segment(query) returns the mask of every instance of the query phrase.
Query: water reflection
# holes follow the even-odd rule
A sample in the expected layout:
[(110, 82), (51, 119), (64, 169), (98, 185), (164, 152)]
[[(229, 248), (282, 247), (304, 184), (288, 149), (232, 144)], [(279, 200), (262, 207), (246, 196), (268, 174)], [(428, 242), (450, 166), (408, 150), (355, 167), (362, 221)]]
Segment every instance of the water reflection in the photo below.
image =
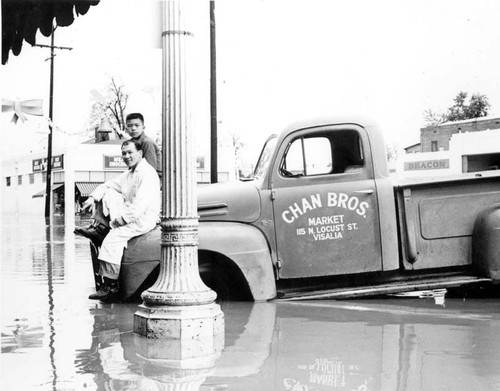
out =
[(1, 390), (176, 390), (285, 390), (304, 391), (337, 389), (342, 390), (500, 390), (500, 301), (496, 299), (477, 299), (473, 300), (447, 299), (439, 306), (433, 300), (409, 299), (264, 303), (222, 303), (225, 319), (225, 341), (223, 351), (209, 351), (196, 358), (183, 359), (177, 346), (169, 342), (148, 340), (133, 333), (134, 304), (97, 304), (86, 298), (94, 289), (88, 241), (76, 237), (62, 219), (47, 223), (42, 219), (6, 218), (2, 217), (1, 275), (2, 291), (1, 305), (2, 357)]
[(125, 304), (115, 304), (104, 307), (97, 307), (89, 310), (94, 319), (92, 334), (92, 342), (89, 349), (80, 350), (76, 355), (75, 366), (79, 373), (93, 375), (99, 389), (114, 389), (118, 390), (127, 389), (163, 389), (168, 385), (183, 385), (183, 389), (197, 389), (212, 372), (216, 361), (220, 354), (220, 348), (216, 351), (206, 351), (198, 357), (188, 357), (184, 359), (179, 356), (180, 349), (179, 341), (171, 340), (150, 340), (133, 333), (133, 317), (137, 305)]
[(118, 305), (90, 310), (94, 318), (93, 337), (90, 349), (78, 352), (75, 364), (79, 372), (94, 375), (94, 381), (104, 389), (162, 389), (168, 385), (181, 385), (196, 390), (316, 390), (327, 389), (366, 390), (497, 389), (500, 384), (500, 344), (496, 336), (500, 328), (500, 316), (497, 302), (484, 300), (477, 302), (452, 301), (444, 308), (430, 301), (414, 300), (394, 300), (390, 302), (376, 301), (297, 303), (224, 303), (223, 308), (226, 319), (226, 346), (217, 359), (198, 365), (187, 359), (184, 365), (172, 365), (172, 360), (159, 358), (152, 360), (145, 357), (144, 353), (150, 341), (132, 333), (132, 316), (135, 309), (134, 305)]
[[(494, 335), (500, 324), (498, 302), (480, 301), (476, 302), (455, 300), (447, 301), (446, 308), (435, 306), (433, 302), (422, 300), (390, 301), (322, 302), (305, 304), (301, 309), (299, 304), (292, 304), (287, 308), (280, 306), (278, 314), (283, 330), (288, 330), (289, 339), (281, 335), (280, 342), (285, 351), (292, 346), (301, 353), (292, 358), (278, 349), (277, 373), (284, 372), (277, 376), (295, 387), (300, 384), (301, 389), (335, 388), (353, 390), (365, 389), (376, 390), (495, 389), (500, 383), (500, 344)], [(315, 336), (305, 330), (304, 321), (319, 332)]]
[[(57, 383), (57, 370), (55, 360), (55, 332), (53, 310), (54, 312), (54, 300), (53, 295), (54, 291), (53, 284), (53, 276), (54, 272), (53, 263), (54, 260), (61, 257), (54, 258), (53, 253), (53, 244), (54, 246), (52, 231), (57, 226), (50, 219), (46, 219), (46, 224), (45, 228), (46, 236), (46, 251), (47, 277), (48, 299), (48, 317), (49, 339), (49, 347), (50, 355), (49, 353), (52, 376), (52, 385), (55, 390)], [(62, 266), (60, 275), (64, 276), (64, 268)]]

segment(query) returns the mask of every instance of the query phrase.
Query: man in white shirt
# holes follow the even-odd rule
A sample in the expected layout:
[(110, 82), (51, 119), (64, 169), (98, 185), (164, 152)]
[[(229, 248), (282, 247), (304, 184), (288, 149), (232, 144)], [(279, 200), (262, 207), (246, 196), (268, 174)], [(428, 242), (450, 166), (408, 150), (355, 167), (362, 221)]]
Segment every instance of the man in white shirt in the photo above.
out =
[(155, 169), (143, 158), (141, 144), (135, 140), (127, 140), (122, 145), (122, 157), (129, 170), (102, 184), (94, 190), (81, 208), (94, 210), (97, 202), (102, 208), (102, 213), (109, 221), (109, 229), (106, 224), (100, 223), (91, 229), (77, 228), (74, 232), (89, 238), (98, 244), (102, 240), (98, 256), (99, 264), (99, 274), (103, 279), (103, 284), (95, 294), (90, 295), (89, 299), (109, 301), (118, 295), (118, 279), (123, 251), (129, 239), (151, 231), (157, 225), (160, 209), (160, 187), (159, 178)]

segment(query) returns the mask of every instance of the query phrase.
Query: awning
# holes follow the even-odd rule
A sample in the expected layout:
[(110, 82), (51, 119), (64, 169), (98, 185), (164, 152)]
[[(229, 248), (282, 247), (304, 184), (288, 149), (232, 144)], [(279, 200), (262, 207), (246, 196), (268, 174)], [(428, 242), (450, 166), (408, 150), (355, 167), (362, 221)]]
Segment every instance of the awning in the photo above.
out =
[[(46, 189), (44, 189), (36, 193), (31, 198), (44, 197), (46, 193)], [(52, 191), (54, 191), (58, 189), (63, 186), (64, 186), (64, 183), (60, 183), (58, 184), (54, 184), (52, 187)]]
[(69, 26), (73, 23), (75, 16), (85, 15), (90, 7), (98, 4), (100, 0), (58, 0), (32, 1), (4, 0), (1, 5), (2, 21), (2, 65), (6, 64), (11, 50), (15, 56), (20, 54), (24, 40), (32, 46), (36, 44), (36, 37), (38, 30), (46, 37), (49, 37), (52, 33), (54, 22), (59, 27)]
[(75, 184), (80, 193), (81, 197), (86, 197), (90, 195), (102, 182), (76, 182)]

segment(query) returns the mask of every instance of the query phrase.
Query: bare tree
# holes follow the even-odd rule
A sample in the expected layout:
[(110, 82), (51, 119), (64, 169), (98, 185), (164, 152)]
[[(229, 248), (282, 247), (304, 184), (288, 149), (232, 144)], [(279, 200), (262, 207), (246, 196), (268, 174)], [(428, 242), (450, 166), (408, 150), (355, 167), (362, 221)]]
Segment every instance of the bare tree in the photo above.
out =
[(127, 94), (123, 85), (119, 84), (113, 76), (109, 76), (110, 80), (108, 85), (103, 92), (96, 90), (91, 90), (91, 100), (94, 102), (91, 107), (91, 111), (89, 120), (91, 124), (99, 123), (101, 119), (105, 117), (109, 118), (110, 123), (118, 138), (122, 138), (125, 130), (125, 112), (128, 101), (129, 95)]
[(439, 113), (436, 112), (431, 109), (425, 109), (423, 113), (424, 120), (425, 122), (425, 126), (435, 126), (447, 121), (446, 115)]
[(246, 146), (245, 142), (242, 140), (241, 136), (233, 132), (230, 132), (229, 134), (232, 146), (234, 151), (235, 161), (235, 170), (236, 178), (239, 178), (240, 174), (240, 170), (242, 169), (241, 154), (242, 149)]
[(386, 148), (387, 160), (389, 161), (393, 161), (397, 160), (398, 154), (398, 150), (395, 144), (391, 143), (387, 143), (389, 144), (386, 144)]

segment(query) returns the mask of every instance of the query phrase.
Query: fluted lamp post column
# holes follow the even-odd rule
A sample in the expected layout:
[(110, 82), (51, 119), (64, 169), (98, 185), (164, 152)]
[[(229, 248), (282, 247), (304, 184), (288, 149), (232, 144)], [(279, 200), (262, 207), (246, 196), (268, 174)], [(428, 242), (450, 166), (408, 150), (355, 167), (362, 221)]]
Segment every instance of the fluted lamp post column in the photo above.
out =
[(139, 334), (151, 338), (195, 339), (205, 337), (212, 337), (220, 332), (224, 325), (224, 317), (219, 305), (215, 303), (216, 293), (205, 285), (199, 276), (198, 261), (198, 223), (195, 172), (195, 160), (193, 159), (191, 129), (189, 125), (189, 108), (186, 90), (186, 47), (193, 34), (184, 28), (184, 1), (165, 1), (163, 5), (163, 22), (162, 45), (163, 58), (162, 115), (162, 129), (163, 135), (162, 148), (163, 176), (162, 180), (161, 257), (159, 277), (153, 286), (141, 294), (143, 302), (134, 316), (134, 331)]

